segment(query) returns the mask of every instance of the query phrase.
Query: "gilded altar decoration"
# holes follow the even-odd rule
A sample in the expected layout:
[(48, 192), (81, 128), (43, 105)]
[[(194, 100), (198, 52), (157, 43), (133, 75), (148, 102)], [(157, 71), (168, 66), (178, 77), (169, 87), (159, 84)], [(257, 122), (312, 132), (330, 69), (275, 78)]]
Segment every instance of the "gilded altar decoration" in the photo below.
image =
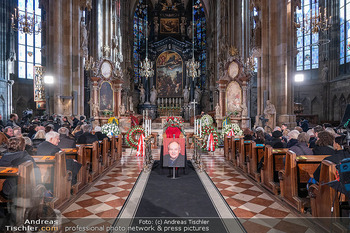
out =
[(105, 81), (101, 85), (99, 93), (99, 103), (100, 111), (113, 111), (114, 103), (114, 93), (112, 87), (110, 83)]
[(157, 81), (158, 97), (182, 97), (183, 83), (183, 61), (181, 57), (178, 53), (171, 51), (166, 51), (159, 55), (156, 63), (157, 71), (156, 73), (157, 77)]
[[(43, 75), (45, 71), (45, 68), (41, 66), (34, 66), (35, 71), (33, 83), (34, 85), (34, 101), (37, 102), (44, 102), (46, 101), (45, 92), (44, 79)], [(43, 106), (42, 103), (40, 106)], [(43, 107), (39, 107), (41, 108)]]
[(179, 19), (177, 18), (161, 18), (160, 21), (160, 33), (164, 33), (168, 34), (179, 33)]

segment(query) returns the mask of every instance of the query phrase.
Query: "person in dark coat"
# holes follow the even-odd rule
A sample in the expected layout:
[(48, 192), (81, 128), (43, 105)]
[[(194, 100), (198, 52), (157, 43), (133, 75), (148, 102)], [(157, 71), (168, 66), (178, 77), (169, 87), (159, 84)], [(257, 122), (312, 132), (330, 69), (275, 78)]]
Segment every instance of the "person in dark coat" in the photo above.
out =
[(307, 133), (304, 132), (299, 134), (297, 140), (299, 141), (294, 146), (290, 147), (290, 150), (294, 152), (297, 155), (313, 155), (313, 151), (308, 146), (308, 144), (310, 137)]
[[(32, 161), (34, 166), (34, 170), (36, 181), (38, 184), (40, 182), (41, 178), (41, 173), (34, 160), (24, 149), (25, 149), (25, 139), (21, 137), (13, 137), (8, 140), (8, 153), (5, 153), (0, 160), (0, 166), (3, 167), (16, 167), (23, 163), (27, 161)], [(9, 198), (10, 194), (16, 189), (16, 178), (8, 178), (4, 181), (3, 185), (2, 194), (5, 198)]]
[[(316, 145), (314, 149), (313, 147), (313, 151), (314, 155), (328, 155), (333, 156), (337, 153), (333, 146), (334, 144), (334, 136), (328, 132), (326, 131), (322, 131), (318, 133), (318, 140), (316, 141)], [(320, 171), (320, 166), (321, 168), (320, 164), (317, 169), (315, 171), (313, 175), (315, 180), (318, 181), (319, 181)]]
[(57, 146), (60, 140), (59, 137), (60, 136), (59, 133), (53, 131), (49, 131), (51, 132), (46, 133), (45, 137), (46, 139), (46, 141), (42, 142), (37, 148), (37, 155), (54, 155), (61, 150), (60, 149), (58, 146)]
[[(46, 141), (40, 144), (37, 149), (37, 155), (54, 155), (61, 150), (58, 146), (57, 146), (60, 140), (60, 138), (59, 140), (60, 134), (56, 132), (52, 131), (48, 132), (45, 136), (46, 137)], [(66, 169), (72, 172), (72, 185), (76, 184), (77, 182), (77, 175), (82, 165), (75, 160), (71, 159), (66, 159)]]
[(264, 132), (260, 130), (259, 129), (256, 133), (256, 139), (254, 140), (256, 143), (257, 144), (265, 144), (265, 141)]
[(70, 118), (72, 122), (72, 128), (75, 129), (79, 122), (79, 121), (73, 114)]
[(289, 140), (287, 144), (287, 148), (289, 148), (297, 144), (298, 142), (298, 140), (297, 140), (299, 133), (300, 135), (299, 131), (295, 130), (292, 130), (292, 131), (288, 133), (288, 136)]
[(255, 138), (253, 135), (253, 131), (252, 131), (248, 128), (247, 128), (243, 130), (244, 140), (254, 140)]
[(15, 127), (19, 125), (17, 123), (18, 119), (18, 115), (14, 113), (13, 112), (10, 116), (10, 118), (7, 122), (6, 126), (8, 126)]
[(63, 127), (61, 127), (58, 131), (58, 132), (60, 135), (60, 141), (57, 146), (62, 149), (63, 148), (76, 148), (76, 143), (74, 139), (69, 137), (69, 130), (67, 128)]
[(35, 148), (37, 148), (41, 143), (45, 141), (45, 134), (46, 134), (44, 130), (38, 130), (34, 136), (32, 140), (32, 144), (33, 142), (32, 146)]
[(309, 128), (309, 124), (308, 120), (304, 119), (303, 119), (301, 123), (301, 125), (300, 125), (304, 132), (307, 132)]
[(95, 134), (100, 142), (102, 140), (105, 138), (109, 138), (108, 137), (107, 135), (102, 133), (101, 130), (102, 130), (100, 126), (96, 126), (94, 130), (95, 132)]
[(282, 132), (280, 131), (274, 131), (272, 134), (273, 139), (271, 139), (273, 140), (265, 143), (269, 145), (270, 145), (274, 148), (286, 148), (286, 143), (282, 141)]
[(98, 140), (97, 136), (92, 134), (91, 132), (92, 130), (92, 126), (89, 124), (83, 126), (83, 131), (84, 133), (80, 136), (79, 137), (77, 141), (77, 144), (90, 144)]

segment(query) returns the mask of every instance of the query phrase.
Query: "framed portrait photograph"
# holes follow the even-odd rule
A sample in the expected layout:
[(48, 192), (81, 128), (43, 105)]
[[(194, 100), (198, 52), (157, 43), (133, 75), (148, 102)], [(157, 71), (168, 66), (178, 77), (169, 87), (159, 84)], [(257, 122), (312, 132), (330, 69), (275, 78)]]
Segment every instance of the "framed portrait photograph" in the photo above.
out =
[(167, 34), (179, 33), (179, 19), (177, 18), (161, 18), (160, 21), (160, 33)]
[(102, 83), (101, 84), (99, 92), (99, 105), (100, 111), (104, 111), (108, 110), (109, 111), (113, 111), (114, 105), (114, 92), (110, 83), (106, 81)]
[(163, 141), (163, 167), (185, 167), (185, 138), (174, 138), (176, 139), (170, 138), (164, 138)]

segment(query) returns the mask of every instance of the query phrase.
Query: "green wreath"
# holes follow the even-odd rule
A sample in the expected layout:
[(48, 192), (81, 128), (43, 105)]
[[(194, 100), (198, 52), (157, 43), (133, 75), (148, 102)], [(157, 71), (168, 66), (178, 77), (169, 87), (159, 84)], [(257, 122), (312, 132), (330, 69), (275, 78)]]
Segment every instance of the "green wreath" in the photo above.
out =
[(206, 114), (202, 116), (200, 120), (201, 120), (202, 126), (211, 126), (213, 123), (213, 119), (210, 115)]
[(207, 150), (207, 146), (208, 138), (211, 133), (213, 133), (214, 144), (215, 148), (218, 148), (218, 136), (216, 128), (215, 128), (212, 126), (202, 126), (202, 143), (201, 147), (203, 151), (205, 151)]
[(144, 129), (140, 126), (136, 126), (132, 128), (127, 132), (126, 140), (126, 144), (130, 147), (134, 149), (137, 149), (138, 143), (138, 139), (135, 137), (138, 135), (144, 134)]

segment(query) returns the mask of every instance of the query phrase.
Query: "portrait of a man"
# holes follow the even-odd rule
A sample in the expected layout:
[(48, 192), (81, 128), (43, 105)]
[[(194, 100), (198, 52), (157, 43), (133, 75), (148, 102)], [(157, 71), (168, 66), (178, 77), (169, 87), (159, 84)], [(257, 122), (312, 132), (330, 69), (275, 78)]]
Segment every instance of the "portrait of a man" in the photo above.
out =
[(112, 87), (111, 86), (109, 82), (103, 82), (101, 85), (99, 96), (100, 110), (102, 111), (107, 110), (112, 111), (113, 109), (113, 100), (114, 100)]
[(173, 138), (165, 138), (164, 141), (164, 149), (163, 166), (166, 167), (185, 167), (185, 139), (181, 138), (171, 139)]

